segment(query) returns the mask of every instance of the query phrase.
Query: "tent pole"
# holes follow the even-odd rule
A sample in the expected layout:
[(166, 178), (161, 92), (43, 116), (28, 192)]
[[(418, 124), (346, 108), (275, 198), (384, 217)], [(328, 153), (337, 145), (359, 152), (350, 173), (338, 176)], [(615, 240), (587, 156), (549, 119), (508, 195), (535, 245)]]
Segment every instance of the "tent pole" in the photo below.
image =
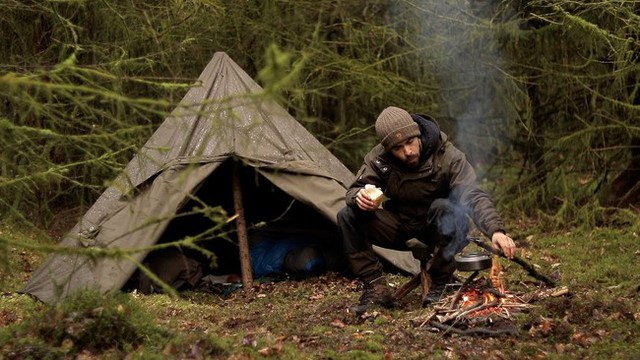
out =
[(233, 174), (233, 192), (234, 206), (237, 217), (236, 221), (240, 258), (242, 282), (244, 288), (248, 288), (252, 287), (252, 272), (247, 233), (240, 182), (239, 173), (239, 165), (236, 165)]

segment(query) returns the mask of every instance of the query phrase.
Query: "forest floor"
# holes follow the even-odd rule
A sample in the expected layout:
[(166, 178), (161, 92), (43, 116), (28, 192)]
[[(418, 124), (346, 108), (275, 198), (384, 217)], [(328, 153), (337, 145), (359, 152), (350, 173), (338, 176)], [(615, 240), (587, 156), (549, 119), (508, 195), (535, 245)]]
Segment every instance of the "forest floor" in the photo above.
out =
[[(358, 317), (350, 309), (358, 300), (362, 289), (356, 281), (335, 272), (304, 279), (280, 281), (257, 281), (251, 289), (240, 288), (223, 295), (199, 292), (184, 292), (177, 297), (122, 292), (109, 297), (88, 293), (57, 306), (45, 305), (17, 292), (44, 257), (12, 245), (6, 248), (0, 302), (0, 353), (4, 359), (48, 358), (55, 359), (151, 358), (164, 359), (256, 359), (267, 358), (290, 359), (519, 359), (527, 358), (578, 359), (639, 359), (640, 354), (640, 275), (637, 265), (640, 259), (639, 234), (625, 229), (604, 228), (555, 234), (531, 234), (519, 240), (521, 257), (557, 282), (557, 288), (551, 288), (530, 277), (518, 264), (502, 259), (506, 289), (509, 294), (547, 294), (566, 287), (568, 292), (555, 296), (537, 296), (524, 308), (513, 311), (494, 322), (483, 321), (479, 326), (488, 329), (510, 328), (507, 334), (475, 333), (463, 334), (432, 326), (428, 319), (443, 302), (422, 307), (419, 290), (415, 290), (399, 301), (394, 309), (375, 308)], [(6, 224), (0, 224), (0, 237), (11, 241), (38, 242), (39, 234)], [(392, 274), (387, 278), (392, 286), (398, 287), (410, 279), (406, 275)]]

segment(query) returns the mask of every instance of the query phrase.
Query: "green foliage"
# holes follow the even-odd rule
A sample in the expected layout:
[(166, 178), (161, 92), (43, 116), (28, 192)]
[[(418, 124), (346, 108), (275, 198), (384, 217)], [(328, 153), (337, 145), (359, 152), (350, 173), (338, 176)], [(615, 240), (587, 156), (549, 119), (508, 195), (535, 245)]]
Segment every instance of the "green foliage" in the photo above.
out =
[[(27, 2), (1, 1), (0, 38), (11, 39), (0, 51), (0, 210), (49, 226), (60, 208), (78, 207), (82, 214), (180, 100), (215, 51), (225, 51), (349, 167), (355, 172), (365, 152), (377, 142), (372, 127), (379, 110), (389, 105), (403, 106), (413, 112), (434, 114), (456, 145), (465, 150), (483, 178), (499, 182), (493, 192), (513, 214), (552, 217), (551, 224), (580, 224), (582, 209), (601, 208), (601, 200), (616, 190), (611, 183), (632, 161), (640, 129), (633, 120), (639, 117), (639, 54), (637, 5), (633, 2), (546, 1), (534, 0), (513, 2), (423, 1), (255, 1), (233, 2), (184, 0), (168, 2), (93, 1), (88, 0)], [(513, 175), (513, 167), (523, 170)]]
[(37, 353), (43, 352), (48, 348), (53, 354), (74, 353), (84, 349), (99, 353), (109, 350), (125, 353), (146, 342), (158, 342), (169, 337), (170, 333), (156, 326), (151, 317), (134, 301), (126, 294), (103, 295), (95, 291), (85, 291), (69, 298), (62, 302), (33, 314), (22, 322), (2, 330), (2, 347), (5, 353), (15, 354), (16, 358), (27, 357), (37, 357)]
[[(528, 116), (522, 119), (523, 130), (516, 136), (515, 143), (523, 148), (520, 152), (524, 157), (523, 171), (515, 187), (511, 188), (520, 203), (519, 207), (535, 215), (535, 211), (541, 211), (554, 218), (553, 223), (579, 223), (594, 224), (593, 216), (583, 217), (576, 216), (584, 209), (598, 209), (600, 196), (612, 190), (606, 187), (633, 159), (634, 139), (638, 138), (640, 128), (630, 119), (637, 119), (640, 109), (637, 96), (640, 43), (637, 30), (640, 24), (636, 16), (631, 15), (637, 5), (614, 2), (564, 2), (528, 1), (524, 13), (524, 31), (503, 35), (511, 56), (510, 71), (522, 79), (529, 103)], [(509, 42), (520, 41), (524, 37), (530, 48), (514, 47)]]
[(258, 79), (264, 84), (264, 88), (267, 93), (278, 93), (286, 89), (291, 87), (293, 81), (295, 81), (301, 70), (303, 65), (303, 61), (297, 61), (296, 64), (292, 64), (291, 54), (280, 50), (276, 44), (270, 44), (265, 51), (265, 65), (258, 73)]

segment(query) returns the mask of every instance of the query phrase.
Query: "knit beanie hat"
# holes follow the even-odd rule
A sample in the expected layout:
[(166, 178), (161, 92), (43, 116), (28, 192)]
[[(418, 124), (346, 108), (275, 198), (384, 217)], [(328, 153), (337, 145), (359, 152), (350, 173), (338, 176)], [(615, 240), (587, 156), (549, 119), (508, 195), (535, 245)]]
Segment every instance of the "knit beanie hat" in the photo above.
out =
[(382, 144), (386, 150), (389, 150), (398, 144), (412, 137), (420, 136), (420, 132), (418, 124), (413, 120), (411, 116), (407, 111), (400, 108), (391, 106), (384, 109), (377, 118), (375, 125), (376, 132), (379, 137)]

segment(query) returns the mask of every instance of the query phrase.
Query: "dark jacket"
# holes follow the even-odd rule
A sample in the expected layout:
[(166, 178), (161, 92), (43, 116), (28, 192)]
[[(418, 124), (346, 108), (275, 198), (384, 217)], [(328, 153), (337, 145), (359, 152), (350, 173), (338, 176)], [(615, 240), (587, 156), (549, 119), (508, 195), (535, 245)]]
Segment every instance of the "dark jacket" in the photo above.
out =
[[(479, 229), (490, 238), (495, 231), (504, 231), (504, 225), (490, 197), (477, 186), (475, 172), (465, 155), (450, 142), (446, 134), (440, 131), (434, 121), (422, 118), (416, 120), (420, 126), (423, 152), (420, 163), (417, 168), (408, 168), (398, 160), (379, 143), (365, 156), (363, 165), (357, 173), (355, 181), (346, 192), (347, 205), (356, 208), (355, 194), (367, 184), (374, 184), (382, 189), (387, 199), (382, 206), (386, 209), (398, 214), (404, 225), (410, 229), (421, 229), (426, 223), (427, 212), (432, 202), (438, 198), (448, 199), (463, 207)], [(424, 134), (432, 134), (431, 139), (425, 138)]]

